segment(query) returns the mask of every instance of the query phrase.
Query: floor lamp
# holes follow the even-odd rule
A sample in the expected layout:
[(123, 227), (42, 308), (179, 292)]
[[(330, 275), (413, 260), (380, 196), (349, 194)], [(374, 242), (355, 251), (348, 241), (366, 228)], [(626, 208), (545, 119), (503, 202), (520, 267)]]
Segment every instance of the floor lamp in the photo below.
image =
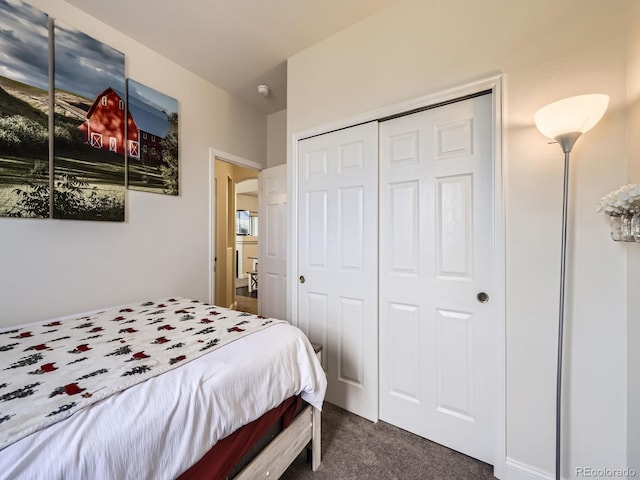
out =
[(557, 356), (556, 401), (556, 453), (555, 476), (556, 480), (560, 480), (561, 464), (561, 398), (563, 349), (563, 340), (565, 301), (565, 283), (568, 192), (570, 152), (578, 138), (597, 124), (606, 111), (609, 101), (609, 96), (601, 94), (591, 94), (567, 98), (548, 105), (540, 109), (535, 115), (535, 122), (537, 127), (542, 134), (556, 141), (561, 147), (564, 153), (564, 179), (562, 225), (561, 257), (558, 339)]

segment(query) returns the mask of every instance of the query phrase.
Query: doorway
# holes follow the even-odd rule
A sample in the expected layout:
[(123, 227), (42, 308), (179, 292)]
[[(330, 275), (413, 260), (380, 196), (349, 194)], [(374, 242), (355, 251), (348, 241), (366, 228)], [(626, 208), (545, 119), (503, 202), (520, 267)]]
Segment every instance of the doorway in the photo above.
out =
[(243, 280), (248, 279), (247, 287), (253, 287), (257, 295), (257, 282), (251, 284), (252, 270), (257, 272), (258, 242), (258, 169), (243, 166), (216, 155), (213, 164), (213, 185), (214, 206), (212, 214), (215, 218), (212, 236), (214, 240), (213, 278), (213, 303), (230, 309), (255, 310), (249, 313), (257, 313), (257, 296), (254, 302), (251, 296), (237, 296), (236, 281), (240, 280), (240, 288), (244, 287)]
[(235, 219), (235, 272), (234, 277), (236, 301), (236, 309), (250, 313), (257, 314), (259, 289), (258, 274), (258, 256), (259, 250), (258, 246), (259, 232), (259, 205), (258, 201), (259, 181), (256, 171), (256, 177), (237, 182), (235, 186), (235, 198), (236, 202)]

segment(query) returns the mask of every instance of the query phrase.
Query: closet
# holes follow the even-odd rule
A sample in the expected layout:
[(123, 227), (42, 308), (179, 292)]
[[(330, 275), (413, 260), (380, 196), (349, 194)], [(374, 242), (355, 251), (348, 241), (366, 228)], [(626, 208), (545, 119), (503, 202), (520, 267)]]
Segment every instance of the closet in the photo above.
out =
[(497, 392), (496, 357), (501, 350), (496, 304), (490, 300), (495, 283), (494, 266), (493, 106), (492, 94), (486, 92), (460, 100), (312, 137), (298, 141), (298, 324), (313, 341), (324, 344), (324, 360), (329, 382), (327, 401), (374, 421), (382, 420), (492, 464), (496, 441)]

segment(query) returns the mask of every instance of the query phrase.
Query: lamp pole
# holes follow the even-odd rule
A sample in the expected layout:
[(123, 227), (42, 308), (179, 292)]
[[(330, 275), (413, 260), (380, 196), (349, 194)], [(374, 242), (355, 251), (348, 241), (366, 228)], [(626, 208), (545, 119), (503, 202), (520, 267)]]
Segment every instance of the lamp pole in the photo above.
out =
[(581, 136), (581, 132), (571, 132), (573, 133), (564, 134), (555, 138), (562, 148), (564, 153), (564, 176), (563, 199), (562, 222), (561, 259), (559, 305), (558, 339), (557, 354), (556, 402), (556, 461), (555, 476), (556, 480), (560, 480), (561, 476), (561, 422), (562, 398), (561, 394), (562, 388), (563, 343), (565, 303), (566, 265), (567, 228), (568, 206), (569, 168), (570, 154), (573, 147), (578, 138)]

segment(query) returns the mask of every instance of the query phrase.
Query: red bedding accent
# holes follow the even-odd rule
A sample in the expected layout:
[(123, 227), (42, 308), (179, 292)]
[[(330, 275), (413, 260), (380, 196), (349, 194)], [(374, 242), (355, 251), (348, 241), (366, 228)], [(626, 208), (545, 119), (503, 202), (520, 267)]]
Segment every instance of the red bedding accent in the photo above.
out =
[(299, 395), (288, 399), (256, 420), (242, 427), (223, 439), (217, 442), (199, 461), (178, 477), (178, 480), (224, 480), (234, 466), (249, 450), (256, 441), (282, 417), (283, 425), (286, 429), (293, 420), (301, 406), (302, 400)]

